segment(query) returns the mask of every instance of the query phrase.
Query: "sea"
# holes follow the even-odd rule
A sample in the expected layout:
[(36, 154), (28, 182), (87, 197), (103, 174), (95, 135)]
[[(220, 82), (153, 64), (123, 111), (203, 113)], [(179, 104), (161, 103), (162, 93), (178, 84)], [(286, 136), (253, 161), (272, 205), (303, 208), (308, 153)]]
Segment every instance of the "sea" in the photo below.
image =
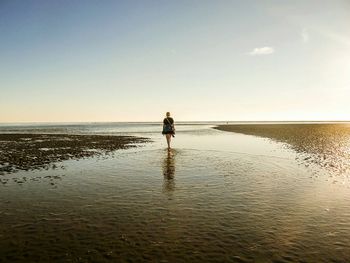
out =
[(213, 128), (227, 122), (176, 122), (176, 132), (170, 152), (166, 148), (166, 140), (161, 133), (162, 123), (52, 123), (0, 124), (0, 133), (26, 133), (124, 135), (150, 138), (150, 142), (139, 144), (132, 148), (121, 150), (108, 154), (84, 159), (63, 161), (56, 169), (25, 171), (2, 175), (0, 179), (7, 179), (7, 184), (0, 184), (0, 262), (232, 262), (348, 262), (350, 258), (350, 190), (349, 173), (345, 171), (340, 173), (314, 162), (286, 142), (282, 142), (271, 138), (218, 130)]

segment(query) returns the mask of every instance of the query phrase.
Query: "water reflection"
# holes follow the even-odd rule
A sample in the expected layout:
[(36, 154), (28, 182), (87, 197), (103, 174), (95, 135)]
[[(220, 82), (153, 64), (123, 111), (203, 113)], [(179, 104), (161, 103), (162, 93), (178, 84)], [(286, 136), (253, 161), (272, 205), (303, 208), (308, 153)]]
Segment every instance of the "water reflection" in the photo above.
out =
[(173, 149), (172, 148), (169, 152), (168, 150), (163, 160), (163, 167), (162, 165), (164, 178), (163, 187), (163, 191), (168, 192), (170, 192), (174, 190), (175, 188), (175, 178), (174, 180), (175, 174), (175, 159), (176, 151)]

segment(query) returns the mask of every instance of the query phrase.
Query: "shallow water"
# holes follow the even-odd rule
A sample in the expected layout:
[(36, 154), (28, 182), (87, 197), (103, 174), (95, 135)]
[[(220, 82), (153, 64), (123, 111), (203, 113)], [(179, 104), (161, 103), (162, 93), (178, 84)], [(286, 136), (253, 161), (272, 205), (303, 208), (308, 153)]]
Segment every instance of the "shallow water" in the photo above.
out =
[(0, 186), (0, 261), (69, 262), (79, 262), (151, 261), (175, 262), (188, 261), (275, 262), (326, 262), (335, 261), (346, 262), (350, 254), (350, 185), (346, 175), (337, 176), (317, 166), (307, 167), (295, 160), (297, 153), (279, 144), (257, 137), (213, 130), (207, 125), (180, 126), (173, 142), (174, 149), (169, 153), (165, 149), (165, 140), (159, 133), (143, 127), (142, 131), (133, 131), (130, 135), (147, 134), (154, 142), (137, 149), (120, 150), (109, 156), (62, 162), (65, 169), (46, 170), (5, 175), (1, 179), (8, 179), (6, 184)]
[(341, 123), (296, 123), (292, 125), (290, 124), (257, 124), (245, 125), (227, 125), (219, 126), (218, 129), (245, 134), (259, 136), (271, 139), (275, 141), (285, 143), (286, 146), (296, 151), (298, 154), (297, 158), (301, 161), (310, 164), (316, 164), (326, 169), (333, 174), (340, 175), (349, 174), (350, 170), (350, 164), (349, 160), (350, 156), (350, 123), (343, 122)]

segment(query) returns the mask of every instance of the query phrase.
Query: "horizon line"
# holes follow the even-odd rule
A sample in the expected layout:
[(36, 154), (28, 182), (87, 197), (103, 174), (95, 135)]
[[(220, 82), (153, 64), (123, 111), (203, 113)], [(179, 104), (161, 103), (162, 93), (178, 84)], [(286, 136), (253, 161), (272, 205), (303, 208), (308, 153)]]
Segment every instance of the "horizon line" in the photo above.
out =
[[(248, 121), (240, 120), (198, 120), (184, 121), (178, 120), (177, 123), (181, 123), (202, 122), (213, 122), (236, 123), (272, 123), (285, 122), (298, 123), (302, 122), (309, 123), (321, 122), (330, 123), (345, 123), (350, 122), (350, 120), (265, 120), (261, 121), (257, 120), (246, 120)], [(20, 122), (13, 121), (15, 122), (0, 122), (0, 124), (60, 124), (67, 123), (65, 124), (84, 123), (156, 123), (160, 122), (161, 123), (163, 121), (18, 121)]]

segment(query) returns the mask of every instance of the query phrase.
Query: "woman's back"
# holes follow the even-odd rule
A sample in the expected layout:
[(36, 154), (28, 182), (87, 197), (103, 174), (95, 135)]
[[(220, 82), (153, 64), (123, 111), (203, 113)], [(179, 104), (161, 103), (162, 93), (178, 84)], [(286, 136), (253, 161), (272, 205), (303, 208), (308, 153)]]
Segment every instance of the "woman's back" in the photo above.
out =
[(175, 133), (174, 120), (171, 116), (170, 118), (170, 112), (168, 112), (167, 111), (166, 116), (163, 121), (163, 129), (162, 134), (165, 135), (166, 135), (166, 137), (168, 148), (170, 151), (170, 147), (171, 137), (174, 137)]
[(172, 117), (166, 117), (165, 119), (164, 117), (163, 124), (167, 125), (165, 124), (172, 124), (170, 125), (174, 124), (174, 121)]

